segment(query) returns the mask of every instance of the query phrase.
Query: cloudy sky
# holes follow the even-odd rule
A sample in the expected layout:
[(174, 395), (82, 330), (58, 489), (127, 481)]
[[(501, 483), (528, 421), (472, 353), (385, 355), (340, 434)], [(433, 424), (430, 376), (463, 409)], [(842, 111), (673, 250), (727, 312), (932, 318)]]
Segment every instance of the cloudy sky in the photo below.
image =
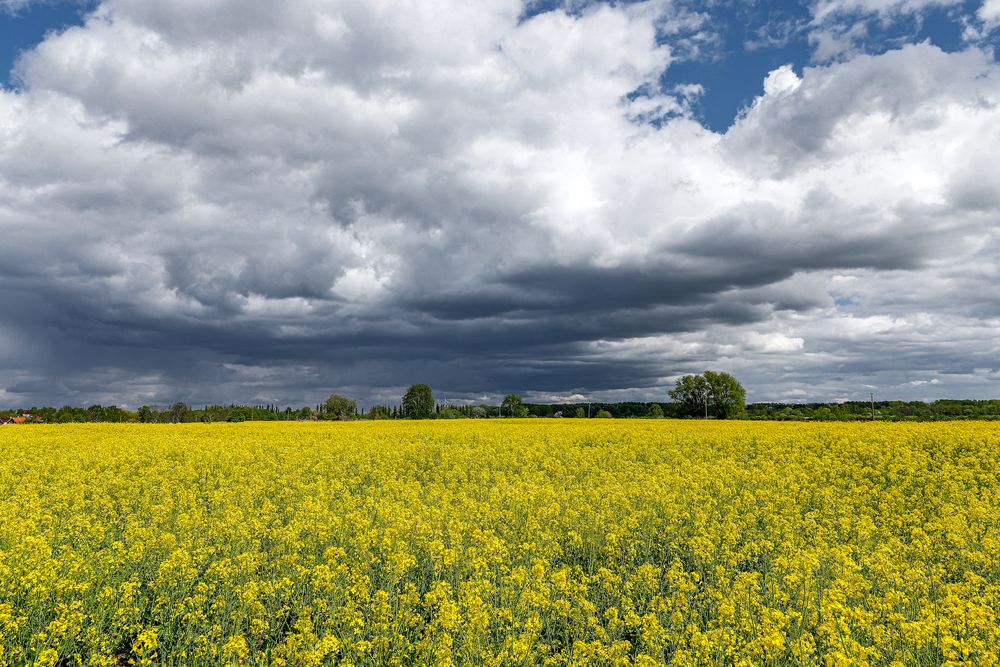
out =
[(370, 402), (396, 402), (407, 384), (427, 381), (439, 398), (477, 400), (516, 390), (531, 399), (661, 399), (680, 373), (727, 369), (745, 382), (750, 400), (834, 400), (868, 398), (1000, 397), (1000, 64), (1000, 0), (883, 0), (563, 2), (528, 0), (106, 0), (99, 2), (0, 0), (0, 405), (245, 401), (308, 405), (336, 390)]

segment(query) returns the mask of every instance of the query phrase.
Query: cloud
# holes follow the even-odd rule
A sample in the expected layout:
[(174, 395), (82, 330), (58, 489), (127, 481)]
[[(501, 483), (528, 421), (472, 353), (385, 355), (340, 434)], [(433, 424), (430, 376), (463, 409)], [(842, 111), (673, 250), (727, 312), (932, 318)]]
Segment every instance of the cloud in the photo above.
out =
[(801, 84), (801, 80), (794, 71), (791, 65), (785, 65), (770, 72), (764, 80), (764, 91), (766, 96), (775, 96), (785, 93), (793, 92)]
[(0, 12), (15, 15), (32, 4), (32, 0), (0, 0)]
[(80, 7), (86, 7), (95, 4), (93, 0), (0, 0), (0, 14), (6, 14), (12, 16), (17, 16), (25, 10), (33, 6), (77, 5)]
[(782, 48), (800, 39), (804, 32), (808, 27), (808, 21), (801, 17), (788, 18), (782, 19), (769, 16), (767, 21), (755, 29), (751, 31), (751, 36), (744, 40), (743, 48), (749, 51), (774, 48)]
[(812, 12), (816, 21), (822, 21), (834, 15), (853, 13), (872, 13), (884, 16), (892, 14), (911, 13), (919, 13), (929, 8), (953, 6), (960, 4), (962, 0), (816, 0), (812, 6)]
[(916, 387), (924, 386), (929, 385), (937, 385), (942, 384), (941, 379), (936, 378), (929, 380), (914, 380), (907, 383), (908, 385)]
[(990, 25), (994, 25), (1000, 22), (1000, 1), (996, 0), (984, 0), (977, 12), (977, 17), (983, 22)]
[[(910, 32), (915, 33), (927, 14), (933, 10), (963, 11), (964, 0), (814, 0), (810, 5), (811, 20), (808, 41), (813, 48), (813, 57), (816, 62), (826, 62), (845, 59), (873, 48), (884, 50), (886, 45), (901, 45), (909, 41)], [(882, 38), (874, 38), (872, 33), (881, 34)], [(901, 30), (903, 35), (896, 34)]]
[(861, 45), (869, 36), (868, 23), (862, 20), (845, 24), (837, 23), (810, 31), (808, 35), (808, 42), (813, 48), (814, 59), (821, 63), (857, 54), (861, 49)]
[(157, 403), (243, 400), (313, 403), (336, 389), (370, 401), (388, 401), (413, 381), (427, 381), (456, 400), (518, 391), (557, 396), (661, 398), (674, 376), (707, 367), (737, 370), (758, 399), (809, 389), (821, 398), (839, 396), (864, 375), (914, 393), (913, 372), (951, 373), (941, 389), (988, 388), (998, 305), (976, 287), (996, 279), (996, 198), (986, 168), (998, 145), (996, 64), (980, 51), (948, 54), (926, 44), (796, 72), (787, 65), (767, 75), (763, 93), (725, 135), (702, 128), (687, 109), (698, 88), (663, 90), (659, 80), (674, 62), (669, 3), (583, 5), (526, 15), (519, 1), (390, 3), (301, 0), (284, 4), (107, 0), (81, 25), (50, 36), (18, 61), (21, 90), (0, 92), (0, 293), (9, 313), (0, 345), (5, 401)]

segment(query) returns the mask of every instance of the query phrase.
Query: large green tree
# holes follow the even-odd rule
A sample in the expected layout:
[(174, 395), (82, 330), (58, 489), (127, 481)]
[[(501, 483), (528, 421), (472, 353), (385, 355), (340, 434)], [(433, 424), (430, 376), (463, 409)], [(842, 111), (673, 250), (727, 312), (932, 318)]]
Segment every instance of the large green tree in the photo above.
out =
[(325, 401), (323, 411), (325, 419), (340, 420), (347, 420), (355, 417), (357, 405), (355, 401), (338, 394), (333, 394)]
[(729, 373), (721, 372), (705, 371), (704, 376), (709, 388), (709, 413), (719, 419), (736, 419), (744, 417), (746, 409), (745, 402), (745, 390), (736, 378)]
[(409, 387), (402, 400), (402, 408), (403, 416), (410, 419), (425, 419), (430, 417), (434, 413), (435, 405), (431, 388), (425, 384), (415, 384)]
[(706, 371), (703, 375), (686, 375), (677, 380), (674, 389), (669, 391), (669, 396), (680, 404), (680, 412), (685, 416), (695, 417), (706, 416), (722, 419), (742, 418), (745, 413), (745, 390), (735, 377), (725, 372)]
[(695, 417), (707, 413), (708, 385), (703, 375), (685, 375), (677, 380), (674, 388), (668, 392), (671, 399), (680, 404), (681, 415)]

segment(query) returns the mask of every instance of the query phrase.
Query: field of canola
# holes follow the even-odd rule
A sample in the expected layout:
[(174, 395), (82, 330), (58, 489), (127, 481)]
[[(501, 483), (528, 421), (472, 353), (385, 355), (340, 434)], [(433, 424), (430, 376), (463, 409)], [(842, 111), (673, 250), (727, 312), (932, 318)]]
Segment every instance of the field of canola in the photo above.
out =
[(0, 428), (0, 665), (636, 665), (997, 665), (1000, 640), (1000, 428), (994, 424), (814, 424), (553, 420), (199, 425), (72, 425)]

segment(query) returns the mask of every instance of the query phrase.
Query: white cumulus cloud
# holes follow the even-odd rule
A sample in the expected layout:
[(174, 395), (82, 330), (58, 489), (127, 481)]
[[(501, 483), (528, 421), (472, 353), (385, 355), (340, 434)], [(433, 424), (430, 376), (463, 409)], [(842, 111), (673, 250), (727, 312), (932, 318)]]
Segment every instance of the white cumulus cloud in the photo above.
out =
[(989, 24), (993, 24), (1000, 23), (1000, 0), (984, 0), (977, 12), (977, 14), (980, 20)]

